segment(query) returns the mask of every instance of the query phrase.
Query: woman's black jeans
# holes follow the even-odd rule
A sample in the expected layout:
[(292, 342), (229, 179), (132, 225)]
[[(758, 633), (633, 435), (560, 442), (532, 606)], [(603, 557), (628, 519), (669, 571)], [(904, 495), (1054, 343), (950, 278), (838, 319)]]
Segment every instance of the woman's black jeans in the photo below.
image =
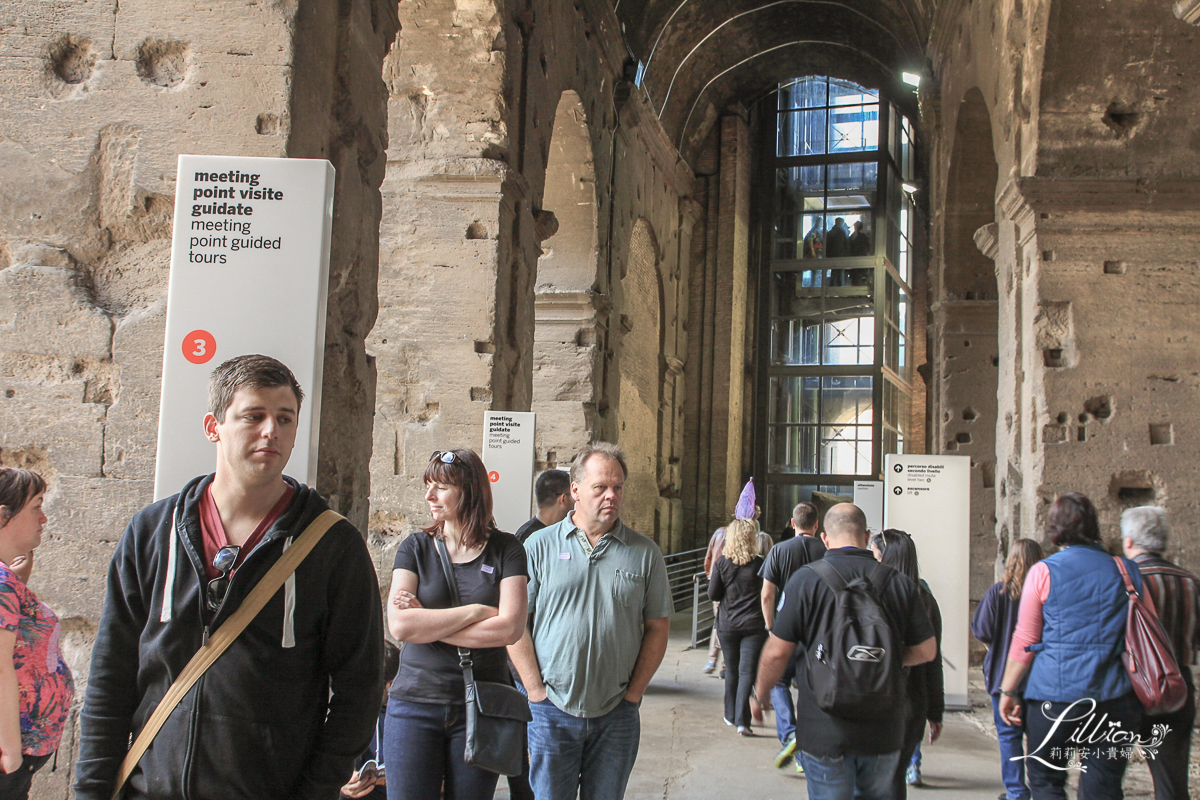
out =
[(1078, 749), (1083, 768), (1079, 776), (1078, 800), (1122, 800), (1124, 796), (1121, 785), (1128, 761), (1128, 742), (1116, 741), (1125, 734), (1138, 734), (1143, 710), (1135, 695), (1131, 692), (1123, 696), (1091, 705), (1090, 701), (1084, 700), (1074, 703), (1041, 701), (1027, 698), (1023, 710), (1026, 723), (1027, 747), (1026, 766), (1028, 782), (1033, 800), (1066, 799), (1064, 786), (1070, 771), (1078, 771), (1078, 766), (1067, 770), (1068, 758), (1072, 749)]
[(726, 658), (724, 708), (725, 719), (740, 727), (749, 727), (751, 723), (749, 700), (757, 672), (759, 657), (768, 635), (765, 630), (749, 631), (718, 630), (722, 652)]

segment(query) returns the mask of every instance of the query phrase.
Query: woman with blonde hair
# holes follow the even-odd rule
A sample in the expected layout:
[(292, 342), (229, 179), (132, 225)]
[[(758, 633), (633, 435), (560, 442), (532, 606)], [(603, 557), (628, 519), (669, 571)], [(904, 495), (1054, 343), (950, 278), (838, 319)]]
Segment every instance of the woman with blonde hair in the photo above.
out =
[[(982, 664), (987, 690), (991, 696), (1001, 758), (1001, 770), (1007, 800), (1029, 800), (1030, 791), (1026, 784), (1024, 771), (1023, 748), (1024, 726), (1007, 724), (999, 714), (1000, 686), (1008, 655), (1009, 644), (1017, 623), (1020, 600), (1026, 577), (1031, 567), (1044, 557), (1041, 546), (1032, 539), (1019, 539), (1014, 542), (1006, 563), (1003, 579), (990, 588), (976, 609), (971, 626), (973, 634), (988, 647)], [(1019, 691), (1024, 689), (1023, 681)]]
[(758, 550), (756, 525), (749, 519), (736, 519), (727, 527), (723, 552), (714, 565), (708, 588), (710, 600), (720, 603), (715, 625), (726, 660), (724, 720), (727, 725), (736, 725), (739, 733), (745, 736), (753, 735), (751, 728), (750, 695), (757, 672), (759, 655), (768, 637), (760, 601), (762, 579), (759, 574), (764, 560)]

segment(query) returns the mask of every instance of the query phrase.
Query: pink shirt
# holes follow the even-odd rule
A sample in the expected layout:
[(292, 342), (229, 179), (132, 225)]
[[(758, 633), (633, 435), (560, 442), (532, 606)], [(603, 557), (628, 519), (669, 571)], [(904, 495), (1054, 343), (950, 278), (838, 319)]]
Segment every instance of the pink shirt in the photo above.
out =
[(21, 582), (6, 564), (0, 563), (0, 628), (14, 632), (16, 636), (13, 653), (13, 661), (19, 685), (19, 710), (21, 729), (22, 753), (33, 756), (49, 755), (58, 748), (74, 693), (73, 678), (59, 650), (60, 625), (56, 614)]
[[(1008, 654), (1009, 659), (1027, 666), (1033, 662), (1036, 652), (1026, 652), (1026, 648), (1041, 641), (1043, 626), (1043, 606), (1050, 592), (1050, 573), (1045, 561), (1039, 561), (1028, 572), (1022, 592), (1018, 614), (1018, 621), (1012, 637)], [(1145, 605), (1154, 611), (1153, 601), (1148, 593), (1142, 593), (1141, 598)]]

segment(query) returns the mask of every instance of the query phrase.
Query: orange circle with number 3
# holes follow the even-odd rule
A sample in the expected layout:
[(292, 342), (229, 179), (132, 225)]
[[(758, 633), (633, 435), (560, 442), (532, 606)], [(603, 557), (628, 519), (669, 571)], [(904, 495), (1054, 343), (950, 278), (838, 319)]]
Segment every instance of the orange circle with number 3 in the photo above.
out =
[(216, 342), (212, 334), (202, 329), (198, 329), (191, 332), (184, 337), (182, 348), (183, 355), (190, 362), (194, 364), (203, 364), (209, 361), (216, 353)]

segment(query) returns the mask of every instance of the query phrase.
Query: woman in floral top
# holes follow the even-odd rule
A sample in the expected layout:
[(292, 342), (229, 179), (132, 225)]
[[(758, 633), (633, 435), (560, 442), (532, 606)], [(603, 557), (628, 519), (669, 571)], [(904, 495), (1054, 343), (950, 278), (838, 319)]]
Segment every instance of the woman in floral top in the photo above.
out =
[(59, 651), (59, 622), (57, 616), (27, 588), (13, 567), (23, 558), (32, 558), (32, 550), (40, 543), (42, 527), (47, 520), (42, 510), (45, 482), (37, 473), (21, 469), (0, 467), (0, 773), (0, 800), (26, 800), (34, 774), (57, 750), (73, 695), (73, 678)]

